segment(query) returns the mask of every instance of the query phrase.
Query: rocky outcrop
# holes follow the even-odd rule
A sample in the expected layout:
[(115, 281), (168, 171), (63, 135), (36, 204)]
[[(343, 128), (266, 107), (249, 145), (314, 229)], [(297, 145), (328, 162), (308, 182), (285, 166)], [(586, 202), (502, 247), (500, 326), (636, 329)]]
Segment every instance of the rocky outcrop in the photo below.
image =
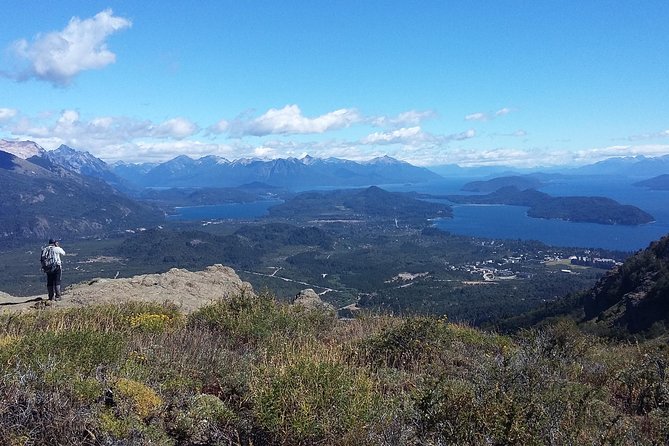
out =
[[(242, 293), (253, 294), (252, 286), (247, 282), (242, 281), (233, 269), (216, 263), (202, 271), (192, 271), (174, 268), (164, 273), (141, 275), (128, 278), (108, 279), (94, 279), (88, 282), (71, 285), (64, 290), (62, 301), (56, 303), (55, 308), (68, 308), (107, 303), (118, 303), (132, 301), (159, 303), (174, 303), (185, 312), (191, 312), (212, 302)], [(16, 298), (6, 295), (0, 297), (2, 305), (11, 310), (21, 310), (33, 307), (35, 301), (39, 296)]]
[(243, 293), (253, 293), (251, 285), (242, 281), (233, 269), (216, 263), (202, 271), (191, 272), (187, 270), (174, 268), (162, 274), (153, 274), (117, 279), (100, 279), (94, 280), (87, 284), (79, 284), (68, 287), (63, 299), (74, 304), (106, 303), (122, 301), (146, 301), (158, 303), (172, 302), (180, 306), (183, 311), (190, 312), (214, 301)]
[(308, 310), (313, 311), (317, 311), (336, 312), (335, 308), (330, 304), (322, 300), (316, 292), (312, 289), (305, 289), (301, 291), (293, 298), (292, 303), (293, 305), (300, 306)]

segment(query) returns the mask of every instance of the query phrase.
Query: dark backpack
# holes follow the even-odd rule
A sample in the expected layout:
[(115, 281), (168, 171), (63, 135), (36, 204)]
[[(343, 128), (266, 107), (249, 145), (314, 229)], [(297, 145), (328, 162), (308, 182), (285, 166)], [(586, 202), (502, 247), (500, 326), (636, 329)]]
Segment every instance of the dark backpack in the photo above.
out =
[(54, 253), (53, 246), (49, 245), (44, 247), (43, 247), (41, 252), (40, 261), (42, 269), (45, 273), (51, 273), (55, 272), (58, 266)]

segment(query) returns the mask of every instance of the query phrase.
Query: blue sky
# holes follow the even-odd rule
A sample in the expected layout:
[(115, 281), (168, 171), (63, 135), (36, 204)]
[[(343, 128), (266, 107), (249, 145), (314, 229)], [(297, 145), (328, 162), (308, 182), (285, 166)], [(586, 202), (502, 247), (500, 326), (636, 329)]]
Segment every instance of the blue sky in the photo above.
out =
[(589, 163), (613, 156), (669, 154), (669, 1), (427, 1), (414, 2), (358, 0), (148, 2), (144, 1), (8, 1), (2, 1), (3, 25), (0, 29), (0, 139), (34, 141), (51, 150), (63, 143), (110, 161), (163, 161), (178, 155), (270, 158), (309, 155), (364, 160), (386, 154), (415, 164), (506, 165), (525, 167)]

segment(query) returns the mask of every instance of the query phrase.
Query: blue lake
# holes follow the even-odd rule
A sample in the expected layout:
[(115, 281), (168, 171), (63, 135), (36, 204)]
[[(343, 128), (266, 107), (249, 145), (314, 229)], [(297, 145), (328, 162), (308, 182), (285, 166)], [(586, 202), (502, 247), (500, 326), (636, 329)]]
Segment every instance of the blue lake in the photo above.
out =
[[(602, 177), (574, 177), (553, 181), (539, 190), (554, 196), (599, 196), (612, 198), (620, 203), (637, 206), (655, 217), (655, 222), (638, 226), (602, 225), (591, 223), (577, 223), (559, 220), (549, 220), (528, 217), (526, 207), (497, 205), (490, 206), (472, 205), (453, 205), (453, 218), (435, 221), (435, 227), (455, 234), (504, 239), (537, 240), (553, 246), (613, 249), (623, 251), (634, 251), (646, 247), (651, 242), (669, 233), (669, 191), (654, 191), (632, 185), (637, 179)], [(414, 191), (438, 195), (453, 194), (465, 194), (460, 189), (464, 184), (481, 178), (454, 178), (439, 182), (413, 185), (387, 186), (388, 191)]]
[[(632, 204), (653, 215), (657, 221), (649, 224), (636, 226), (606, 225), (531, 218), (526, 215), (527, 208), (522, 207), (498, 205), (487, 206), (473, 205), (453, 205), (454, 218), (435, 221), (435, 227), (455, 234), (506, 239), (537, 240), (554, 246), (596, 248), (629, 251), (634, 251), (645, 247), (651, 242), (669, 233), (669, 191), (653, 191), (633, 186), (629, 179), (593, 178), (576, 177), (552, 182), (540, 190), (555, 196), (604, 196), (614, 199), (623, 204)], [(270, 207), (279, 204), (279, 199), (248, 203), (232, 203), (220, 205), (177, 208), (178, 214), (167, 217), (172, 220), (257, 219), (267, 215)], [(384, 189), (392, 191), (413, 191), (434, 194), (462, 194), (460, 188), (472, 178), (455, 178), (432, 183), (395, 185), (380, 185)]]
[[(435, 221), (435, 227), (456, 234), (496, 238), (530, 240), (538, 240), (554, 246), (569, 246), (627, 251), (634, 251), (646, 247), (651, 242), (669, 233), (669, 191), (653, 191), (634, 186), (630, 179), (592, 178), (577, 177), (555, 181), (539, 189), (553, 196), (603, 196), (611, 198), (621, 203), (634, 205), (653, 215), (657, 221), (652, 223), (638, 226), (604, 225), (532, 218), (527, 216), (527, 207), (496, 205), (453, 205), (454, 218)], [(420, 186), (422, 192), (437, 194), (462, 194), (459, 188), (470, 179), (460, 179)]]
[(605, 225), (533, 218), (527, 216), (527, 208), (515, 206), (495, 205), (453, 205), (454, 218), (436, 221), (435, 226), (450, 233), (495, 238), (530, 240), (538, 240), (550, 245), (568, 247), (600, 248), (625, 251), (633, 251), (647, 246), (649, 242), (669, 233), (669, 226), (666, 221), (637, 226)]

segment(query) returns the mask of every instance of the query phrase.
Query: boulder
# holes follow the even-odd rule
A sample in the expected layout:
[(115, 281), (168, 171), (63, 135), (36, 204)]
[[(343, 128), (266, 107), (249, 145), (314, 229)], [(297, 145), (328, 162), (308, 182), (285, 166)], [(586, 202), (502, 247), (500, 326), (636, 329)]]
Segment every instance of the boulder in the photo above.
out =
[(315, 310), (319, 311), (334, 312), (336, 311), (334, 307), (330, 304), (323, 301), (317, 293), (312, 289), (305, 289), (301, 291), (293, 298), (292, 303), (293, 305), (300, 306), (306, 309), (311, 311)]

